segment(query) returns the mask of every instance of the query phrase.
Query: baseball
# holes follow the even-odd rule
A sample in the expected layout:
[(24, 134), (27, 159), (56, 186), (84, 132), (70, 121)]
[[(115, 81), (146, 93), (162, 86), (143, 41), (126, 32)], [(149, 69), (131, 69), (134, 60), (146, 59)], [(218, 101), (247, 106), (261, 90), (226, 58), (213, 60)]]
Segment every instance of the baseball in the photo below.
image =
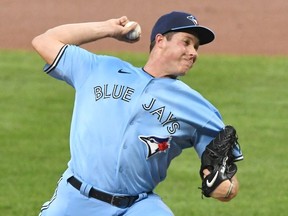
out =
[[(135, 40), (140, 37), (141, 33), (141, 28), (139, 24), (137, 23), (137, 25), (135, 29), (131, 31), (127, 34), (126, 33), (126, 37), (130, 40)], [(131, 21), (129, 22), (124, 26), (127, 27), (128, 27), (137, 22), (132, 21)]]

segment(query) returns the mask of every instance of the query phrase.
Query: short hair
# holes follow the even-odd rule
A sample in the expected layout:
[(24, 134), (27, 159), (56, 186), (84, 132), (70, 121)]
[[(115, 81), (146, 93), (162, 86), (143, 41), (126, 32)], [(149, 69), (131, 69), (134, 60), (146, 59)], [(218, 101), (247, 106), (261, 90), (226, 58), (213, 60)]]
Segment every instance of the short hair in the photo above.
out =
[[(173, 31), (169, 31), (171, 32), (168, 32), (162, 35), (165, 37), (166, 37), (166, 38), (169, 42), (171, 40), (173, 35), (178, 32)], [(152, 51), (155, 45), (155, 40), (153, 40), (150, 44), (150, 49), (149, 47), (151, 53), (151, 51)]]

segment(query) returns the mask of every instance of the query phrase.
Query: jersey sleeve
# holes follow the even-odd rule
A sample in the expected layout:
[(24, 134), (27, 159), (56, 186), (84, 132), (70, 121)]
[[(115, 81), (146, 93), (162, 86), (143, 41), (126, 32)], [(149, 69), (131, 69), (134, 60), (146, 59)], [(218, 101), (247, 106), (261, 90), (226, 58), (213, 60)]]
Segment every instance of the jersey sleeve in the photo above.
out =
[(217, 135), (225, 126), (224, 122), (223, 122), (221, 117), (217, 110), (213, 112), (211, 112), (210, 115), (211, 115), (209, 120), (207, 123), (197, 130), (195, 139), (194, 148), (196, 151), (199, 157), (201, 157), (201, 156), (204, 151), (206, 147)]
[[(197, 141), (194, 147), (199, 157), (201, 157), (201, 156), (204, 151), (206, 147), (217, 135), (225, 126), (225, 125), (219, 113), (216, 110), (215, 115), (213, 114), (210, 120), (204, 127), (199, 130), (197, 134), (198, 136)], [(235, 143), (233, 147), (232, 153), (234, 157), (234, 161), (238, 161), (243, 160), (244, 157), (239, 144)]]
[(44, 68), (44, 72), (55, 78), (66, 82), (73, 87), (76, 88), (82, 85), (90, 74), (91, 74), (93, 70), (96, 66), (98, 61), (94, 58), (99, 58), (94, 54), (77, 46), (71, 45), (66, 45), (62, 47), (54, 61), (51, 65), (46, 64)]

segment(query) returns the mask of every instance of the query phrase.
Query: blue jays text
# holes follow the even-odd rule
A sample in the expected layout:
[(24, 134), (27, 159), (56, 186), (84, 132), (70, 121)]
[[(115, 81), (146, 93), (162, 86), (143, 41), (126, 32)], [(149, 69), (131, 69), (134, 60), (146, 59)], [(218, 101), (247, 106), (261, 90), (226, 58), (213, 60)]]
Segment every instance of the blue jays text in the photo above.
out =
[[(177, 119), (172, 112), (167, 111), (165, 107), (165, 106), (158, 107), (156, 108), (154, 107), (156, 100), (155, 98), (152, 98), (149, 104), (142, 104), (142, 108), (146, 111), (149, 111), (151, 115), (156, 115), (158, 120), (164, 128), (166, 126), (169, 133), (169, 134), (173, 134), (178, 130), (176, 129), (180, 129), (180, 124)], [(120, 99), (126, 102), (130, 101), (135, 90), (132, 88), (126, 86), (114, 84), (113, 88), (109, 88), (109, 86), (110, 85), (106, 84), (102, 86), (98, 86), (94, 87), (94, 93), (96, 102), (97, 101), (101, 99), (107, 99), (111, 98), (116, 99)]]

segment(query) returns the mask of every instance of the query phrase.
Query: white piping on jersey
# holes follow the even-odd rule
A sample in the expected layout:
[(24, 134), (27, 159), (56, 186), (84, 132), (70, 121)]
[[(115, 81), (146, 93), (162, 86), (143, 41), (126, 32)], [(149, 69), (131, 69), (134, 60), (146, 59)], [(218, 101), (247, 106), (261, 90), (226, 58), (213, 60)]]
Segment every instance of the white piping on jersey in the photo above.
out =
[(68, 46), (68, 44), (67, 44), (63, 46), (60, 50), (53, 62), (48, 68), (43, 71), (47, 73), (47, 74), (51, 72), (57, 65), (62, 56), (64, 52)]

